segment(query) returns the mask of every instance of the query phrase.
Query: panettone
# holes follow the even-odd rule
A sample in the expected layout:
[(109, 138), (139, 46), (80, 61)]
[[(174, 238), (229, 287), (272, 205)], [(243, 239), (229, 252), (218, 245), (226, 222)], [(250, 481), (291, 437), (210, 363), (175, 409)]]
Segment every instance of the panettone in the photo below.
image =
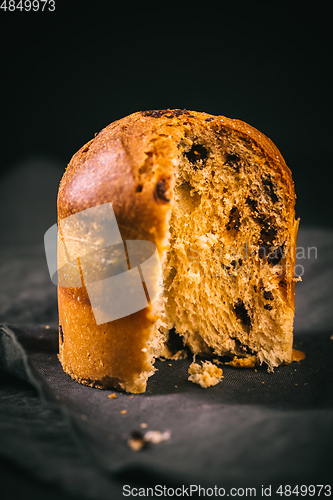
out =
[[(148, 377), (154, 373), (155, 357), (181, 357), (188, 351), (206, 358), (228, 356), (237, 367), (265, 363), (269, 370), (292, 360), (295, 279), (294, 272), (298, 222), (294, 216), (295, 194), (291, 173), (277, 148), (266, 136), (244, 122), (198, 112), (176, 109), (138, 112), (108, 125), (73, 156), (60, 184), (58, 199), (59, 255), (59, 274), (66, 254), (78, 278), (59, 281), (58, 291), (60, 334), (60, 360), (65, 371), (78, 382), (101, 388), (115, 387), (134, 393), (145, 392)], [(93, 309), (91, 290), (105, 285), (108, 276), (101, 263), (107, 261), (108, 242), (102, 237), (93, 248), (90, 241), (99, 230), (102, 219), (95, 220), (93, 233), (77, 232), (69, 217), (94, 207), (112, 208), (120, 235), (111, 258), (117, 279), (140, 272), (143, 294), (142, 308), (110, 320)], [(138, 240), (153, 242), (158, 256), (147, 277), (143, 272), (143, 258), (133, 264), (130, 247)], [(126, 267), (120, 265), (120, 255), (126, 255)], [(119, 285), (119, 300), (127, 300)]]

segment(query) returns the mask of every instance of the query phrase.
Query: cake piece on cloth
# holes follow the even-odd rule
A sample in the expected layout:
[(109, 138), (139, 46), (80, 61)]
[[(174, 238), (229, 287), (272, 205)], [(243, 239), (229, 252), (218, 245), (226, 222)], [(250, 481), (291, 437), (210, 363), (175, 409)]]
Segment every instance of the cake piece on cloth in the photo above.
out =
[(295, 218), (295, 194), (291, 173), (279, 151), (265, 135), (243, 122), (205, 113), (176, 109), (136, 112), (107, 126), (73, 156), (61, 181), (58, 197), (58, 229), (60, 349), (59, 358), (65, 371), (81, 383), (101, 388), (116, 388), (135, 393), (145, 392), (148, 377), (154, 373), (154, 358), (180, 358), (185, 349), (203, 357), (226, 356), (244, 360), (243, 365), (266, 364), (269, 370), (292, 361), (295, 277), (294, 273), (298, 222)]

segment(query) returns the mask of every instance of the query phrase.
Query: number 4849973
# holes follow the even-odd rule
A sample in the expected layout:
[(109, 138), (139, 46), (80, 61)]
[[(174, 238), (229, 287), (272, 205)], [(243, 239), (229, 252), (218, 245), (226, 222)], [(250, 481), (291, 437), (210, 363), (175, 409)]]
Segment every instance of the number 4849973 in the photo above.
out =
[(280, 485), (278, 489), (276, 490), (276, 494), (280, 495), (281, 497), (296, 496), (300, 495), (302, 497), (306, 496), (308, 497), (319, 496), (325, 497), (331, 496), (332, 492), (331, 485), (311, 485), (305, 486), (307, 485), (296, 486), (293, 488), (289, 485), (284, 486)]
[(7, 11), (40, 11), (49, 11), (51, 12), (55, 10), (55, 0), (20, 0), (17, 2), (14, 0), (3, 0), (0, 6), (0, 9)]

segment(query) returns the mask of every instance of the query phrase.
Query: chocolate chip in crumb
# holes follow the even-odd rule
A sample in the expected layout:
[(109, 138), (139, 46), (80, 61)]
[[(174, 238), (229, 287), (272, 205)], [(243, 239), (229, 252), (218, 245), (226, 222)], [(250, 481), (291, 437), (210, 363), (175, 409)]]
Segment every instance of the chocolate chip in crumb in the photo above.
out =
[(245, 201), (248, 206), (252, 209), (252, 211), (256, 212), (257, 210), (257, 201), (252, 198), (248, 197), (247, 197), (246, 201)]
[(276, 194), (274, 189), (274, 185), (271, 179), (271, 177), (268, 173), (268, 175), (264, 177), (262, 177), (262, 182), (264, 186), (267, 193), (271, 199), (272, 202), (275, 203), (278, 201), (278, 198)]
[(267, 300), (274, 300), (274, 297), (271, 291), (264, 291), (264, 298)]
[(138, 184), (136, 188), (136, 192), (140, 193), (140, 191), (141, 193), (143, 189), (143, 185), (142, 184)]
[(274, 250), (268, 255), (268, 259), (269, 259), (271, 264), (274, 265), (278, 265), (281, 260), (284, 254), (284, 245), (282, 245), (280, 246)]
[(207, 158), (208, 157), (208, 153), (207, 149), (203, 146), (199, 144), (193, 144), (190, 150), (189, 151), (185, 153), (185, 155), (189, 161), (193, 164), (194, 164), (194, 168), (196, 171), (200, 164), (198, 163), (201, 159), (201, 169), (204, 166), (203, 163)]
[(237, 155), (233, 154), (228, 154), (226, 158), (226, 163), (231, 167), (237, 172), (239, 172), (240, 168), (240, 159)]
[(265, 221), (261, 230), (260, 237), (260, 239), (265, 245), (272, 244), (277, 235), (277, 230), (274, 226), (272, 222), (273, 221), (267, 220), (269, 221)]
[(177, 117), (184, 115), (191, 116), (193, 116), (185, 109), (164, 109), (160, 110), (150, 110), (142, 111), (141, 113), (143, 116), (156, 118), (160, 118), (164, 116), (168, 118)]
[(236, 316), (241, 322), (245, 331), (249, 331), (252, 325), (250, 316), (243, 302), (239, 299), (235, 304), (234, 307), (234, 311)]
[(264, 309), (268, 310), (272, 310), (273, 308), (273, 306), (269, 304), (265, 304), (264, 307)]
[(237, 207), (233, 207), (230, 212), (229, 217), (228, 223), (226, 227), (226, 228), (228, 231), (233, 230), (235, 234), (239, 230), (240, 224), (240, 218), (241, 216)]

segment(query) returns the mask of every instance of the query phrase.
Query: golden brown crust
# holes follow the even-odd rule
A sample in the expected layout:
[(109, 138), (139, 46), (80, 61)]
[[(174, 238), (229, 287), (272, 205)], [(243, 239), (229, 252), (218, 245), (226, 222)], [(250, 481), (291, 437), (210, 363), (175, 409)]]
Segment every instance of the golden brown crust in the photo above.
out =
[[(114, 210), (123, 240), (139, 239), (154, 241), (161, 256), (164, 249), (172, 178), (174, 172), (172, 160), (177, 154), (177, 144), (189, 133), (194, 133), (198, 128), (239, 135), (251, 143), (251, 148), (260, 152), (284, 183), (288, 194), (286, 213), (295, 232), (291, 237), (291, 246), (296, 248), (297, 225), (294, 221), (295, 194), (291, 173), (278, 149), (265, 135), (242, 121), (200, 112), (181, 110), (154, 111), (138, 112), (110, 124), (79, 150), (72, 158), (61, 181), (58, 197), (58, 223), (68, 216), (103, 203), (111, 202)], [(58, 293), (60, 323), (63, 329), (64, 343), (60, 342), (60, 359), (66, 372), (81, 382), (96, 386), (117, 385), (131, 392), (142, 392), (145, 388), (145, 380), (139, 383), (133, 381), (143, 372), (148, 372), (151, 368), (144, 351), (151, 327), (155, 320), (151, 307), (111, 323), (96, 325), (85, 288), (65, 288), (59, 286)], [(288, 302), (294, 308), (294, 283), (290, 281), (286, 291)], [(153, 161), (155, 156), (159, 158), (158, 165)], [(294, 263), (294, 256), (290, 255), (290, 262)]]
[[(130, 392), (142, 392), (145, 387), (145, 379), (142, 386), (137, 387), (130, 382), (141, 375), (141, 371), (150, 371), (151, 367), (146, 360), (146, 344), (149, 337), (150, 329), (155, 319), (152, 315), (149, 307), (123, 318), (97, 326), (85, 287), (79, 288), (72, 288), (58, 287), (59, 319), (62, 330), (60, 342), (59, 358), (65, 371), (73, 378), (82, 383), (100, 388), (117, 387), (122, 388)], [(132, 327), (138, 325), (137, 329)]]
[[(146, 168), (149, 173), (149, 154), (154, 154), (154, 149), (163, 155), (170, 158), (174, 152), (170, 147), (170, 141), (162, 141), (161, 136), (171, 137), (176, 141), (181, 139), (187, 131), (199, 127), (214, 128), (217, 132), (223, 129), (235, 132), (248, 139), (266, 156), (272, 168), (280, 174), (290, 195), (289, 204), (290, 211), (294, 209), (295, 201), (294, 187), (291, 173), (278, 149), (270, 139), (253, 127), (239, 120), (234, 120), (221, 116), (215, 116), (200, 112), (177, 110), (163, 110), (165, 111), (137, 112), (109, 125), (77, 152), (73, 157), (67, 168), (60, 185), (58, 199), (58, 212), (59, 220), (84, 209), (111, 201), (123, 233), (133, 234), (136, 224), (141, 225), (139, 233), (148, 231), (141, 222), (145, 217), (149, 217), (155, 230), (156, 236), (160, 236), (161, 224), (166, 208), (164, 203), (156, 203), (153, 190), (157, 186), (150, 186), (137, 196), (136, 190), (139, 186), (140, 170)], [(162, 178), (172, 175), (168, 161), (160, 166), (155, 178)], [(112, 164), (117, 164), (117, 170), (108, 168)]]

